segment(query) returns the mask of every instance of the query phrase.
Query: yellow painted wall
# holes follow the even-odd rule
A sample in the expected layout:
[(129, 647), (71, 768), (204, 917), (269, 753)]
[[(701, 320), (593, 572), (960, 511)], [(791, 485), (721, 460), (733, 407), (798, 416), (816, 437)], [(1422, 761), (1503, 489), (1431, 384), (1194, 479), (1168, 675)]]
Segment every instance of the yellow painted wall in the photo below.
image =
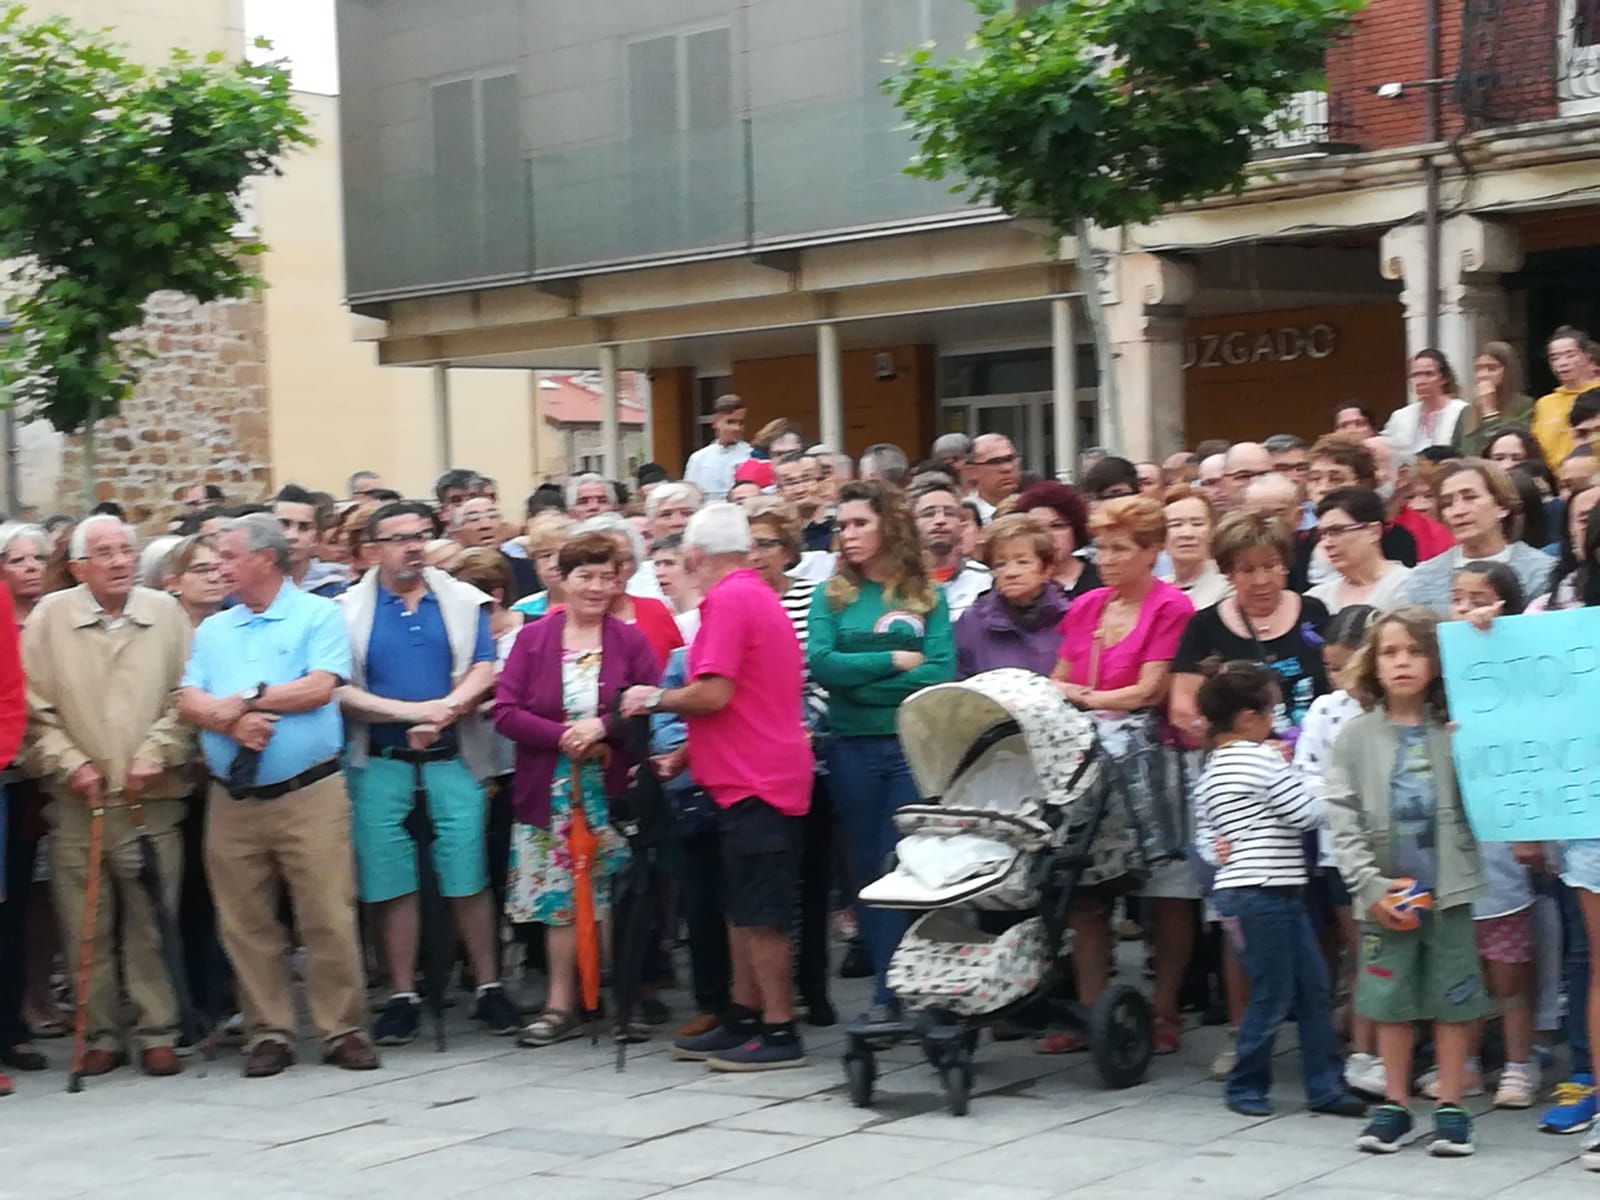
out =
[(243, 0), (39, 0), (29, 5), (30, 14), (39, 19), (58, 14), (87, 29), (113, 28), (113, 40), (128, 47), (136, 58), (148, 65), (165, 62), (172, 47), (181, 47), (197, 53), (218, 49), (237, 55), (245, 49)]
[[(269, 286), (266, 295), (273, 479), (344, 494), (347, 475), (360, 468), (378, 471), (390, 485), (412, 495), (426, 495), (439, 468), (433, 433), (432, 379), (430, 370), (379, 368), (373, 343), (354, 341), (352, 319), (344, 304), (336, 97), (299, 93), (295, 100), (308, 111), (319, 144), (288, 159), (283, 176), (260, 180), (255, 197), (263, 237), (270, 248), (260, 267)], [(530, 376), (517, 371), (457, 370), (451, 372), (453, 463), (485, 471), (500, 481), (507, 496), (524, 494), (532, 477)]]

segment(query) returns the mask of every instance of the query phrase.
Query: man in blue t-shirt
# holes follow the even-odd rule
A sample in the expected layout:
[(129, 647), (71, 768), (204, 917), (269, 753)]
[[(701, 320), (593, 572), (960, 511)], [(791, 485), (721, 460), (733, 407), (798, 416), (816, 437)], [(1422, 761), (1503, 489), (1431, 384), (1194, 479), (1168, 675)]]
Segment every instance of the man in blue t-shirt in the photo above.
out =
[(489, 629), (488, 598), (478, 590), (424, 564), (423, 550), (433, 531), (432, 513), (419, 502), (393, 502), (376, 511), (367, 528), (379, 564), (339, 598), (351, 643), (354, 672), (339, 697), (349, 726), (348, 752), (360, 897), (377, 909), (381, 952), (395, 991), (372, 1030), (379, 1045), (405, 1045), (418, 1034), (420, 1001), (414, 987), (419, 933), (417, 849), (404, 823), (412, 808), (416, 763), (421, 762), (430, 815), (438, 835), (431, 848), (440, 891), (450, 904), (478, 986), (474, 1018), (498, 1034), (513, 1033), (520, 1015), (499, 984), (495, 935), (497, 921), (487, 883), (485, 847), (486, 808), (478, 753), (484, 729), (475, 709), (493, 686), (495, 655)]

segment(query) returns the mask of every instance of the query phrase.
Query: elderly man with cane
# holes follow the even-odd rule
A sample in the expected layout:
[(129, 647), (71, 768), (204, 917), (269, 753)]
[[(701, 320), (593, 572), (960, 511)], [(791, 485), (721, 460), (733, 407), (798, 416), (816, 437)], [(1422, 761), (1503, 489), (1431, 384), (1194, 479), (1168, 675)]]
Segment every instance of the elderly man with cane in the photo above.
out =
[[(22, 647), (30, 717), (25, 760), (51, 799), (46, 814), (53, 831), (51, 875), (65, 946), (79, 945), (88, 980), (80, 974), (74, 1078), (103, 1075), (128, 1061), (120, 1018), (120, 995), (125, 985), (137, 1019), (132, 1035), (145, 1075), (171, 1076), (183, 1069), (175, 1049), (180, 1017), (177, 992), (162, 957), (158, 904), (164, 896), (167, 912), (174, 910), (181, 879), (182, 850), (179, 829), (188, 784), (182, 773), (190, 758), (189, 742), (174, 704), (190, 641), (190, 623), (174, 598), (134, 584), (137, 556), (133, 532), (115, 517), (100, 514), (78, 524), (69, 543), (70, 567), (80, 586), (43, 597), (26, 625)], [(155, 847), (157, 895), (149, 895), (138, 886), (146, 837)], [(114, 934), (114, 912), (121, 912), (120, 939)], [(100, 893), (115, 885), (116, 903)]]
[(758, 1071), (802, 1066), (806, 1062), (791, 1008), (791, 953), (788, 935), (796, 904), (800, 833), (797, 822), (810, 806), (814, 763), (801, 708), (803, 665), (794, 629), (778, 597), (749, 564), (752, 536), (742, 508), (715, 502), (691, 518), (684, 535), (687, 564), (703, 592), (701, 628), (688, 652), (688, 684), (670, 689), (635, 686), (623, 694), (622, 711), (627, 718), (661, 711), (686, 717), (688, 744), (656, 765), (661, 778), (672, 778), (686, 765), (717, 806), (726, 909), (732, 958), (732, 1006), (715, 1029), (676, 1041), (673, 1054), (720, 1071)]
[(350, 807), (339, 768), (344, 728), (333, 692), (352, 674), (350, 649), (337, 605), (297, 589), (289, 579), (289, 538), (275, 516), (254, 514), (228, 521), (218, 536), (217, 551), (231, 578), (236, 605), (205, 620), (196, 632), (178, 703), (183, 716), (201, 728), (202, 749), (211, 777), (204, 849), (222, 943), (234, 968), (247, 1040), (246, 1078), (277, 1076), (294, 1061), (295, 1017), (286, 932), (280, 919), (279, 896), (286, 888), (306, 958), (304, 970), (309, 1012), (323, 1043), (322, 1060), (347, 1070), (373, 1070), (379, 1062), (363, 1032), (365, 989), (357, 937)]

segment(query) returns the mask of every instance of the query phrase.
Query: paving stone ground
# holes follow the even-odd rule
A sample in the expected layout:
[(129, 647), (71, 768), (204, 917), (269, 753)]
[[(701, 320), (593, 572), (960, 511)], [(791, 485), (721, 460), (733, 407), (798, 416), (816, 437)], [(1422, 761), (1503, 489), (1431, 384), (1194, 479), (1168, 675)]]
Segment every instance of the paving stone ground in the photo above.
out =
[[(1518, 1197), (1548, 1200), (1596, 1196), (1600, 1180), (1577, 1165), (1578, 1138), (1540, 1134), (1534, 1113), (1487, 1112), (1487, 1100), (1477, 1100), (1479, 1153), (1468, 1160), (1430, 1160), (1416, 1144), (1391, 1157), (1364, 1156), (1351, 1147), (1360, 1123), (1306, 1114), (1297, 1094), (1297, 1060), (1286, 1037), (1277, 1072), (1277, 1117), (1256, 1121), (1227, 1113), (1206, 1073), (1221, 1031), (1194, 1029), (1177, 1056), (1156, 1060), (1145, 1084), (1123, 1091), (1103, 1090), (1085, 1056), (1041, 1057), (1025, 1042), (981, 1045), (970, 1116), (958, 1119), (945, 1112), (935, 1079), (912, 1045), (886, 1055), (874, 1108), (852, 1108), (842, 1085), (842, 1030), (807, 1031), (808, 1068), (760, 1075), (720, 1075), (669, 1058), (665, 1040), (633, 1048), (625, 1073), (614, 1071), (611, 1047), (581, 1041), (533, 1051), (467, 1028), (463, 1004), (454, 1010), (450, 1049), (437, 1053), (428, 1039), (385, 1053), (383, 1070), (359, 1075), (316, 1065), (314, 1045), (301, 1046), (302, 1063), (274, 1080), (243, 1080), (238, 1050), (224, 1050), (202, 1078), (198, 1059), (176, 1080), (146, 1080), (125, 1069), (89, 1082), (80, 1096), (64, 1093), (66, 1045), (49, 1044), (56, 1070), (19, 1079), (18, 1095), (0, 1101), (0, 1200), (321, 1200), (402, 1195), (424, 1200), (537, 1196), (558, 1200), (819, 1200), (862, 1195), (880, 1200), (1120, 1200), (1164, 1196), (1313, 1200)], [(855, 1012), (866, 999), (861, 983), (843, 983), (835, 991), (842, 1012)]]

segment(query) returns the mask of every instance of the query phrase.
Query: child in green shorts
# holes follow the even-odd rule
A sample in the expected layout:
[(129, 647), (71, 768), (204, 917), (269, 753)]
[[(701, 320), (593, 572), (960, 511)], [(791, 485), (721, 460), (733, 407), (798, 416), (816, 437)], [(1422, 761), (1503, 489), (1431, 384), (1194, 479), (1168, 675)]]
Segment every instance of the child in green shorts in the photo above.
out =
[[(1456, 785), (1440, 668), (1435, 614), (1423, 607), (1404, 607), (1377, 619), (1351, 668), (1351, 692), (1367, 711), (1348, 722), (1335, 743), (1325, 795), (1335, 858), (1363, 925), (1355, 1009), (1375, 1023), (1386, 1076), (1386, 1100), (1357, 1140), (1360, 1150), (1392, 1154), (1413, 1129), (1410, 1103), (1415, 1021), (1433, 1021), (1439, 1073), (1437, 1106), (1428, 1152), (1441, 1157), (1473, 1154), (1471, 1119), (1461, 1105), (1473, 1024), (1492, 1010), (1480, 972), (1471, 904), (1484, 890), (1477, 849)], [(1432, 902), (1420, 919), (1396, 898), (1396, 880), (1415, 880)]]

